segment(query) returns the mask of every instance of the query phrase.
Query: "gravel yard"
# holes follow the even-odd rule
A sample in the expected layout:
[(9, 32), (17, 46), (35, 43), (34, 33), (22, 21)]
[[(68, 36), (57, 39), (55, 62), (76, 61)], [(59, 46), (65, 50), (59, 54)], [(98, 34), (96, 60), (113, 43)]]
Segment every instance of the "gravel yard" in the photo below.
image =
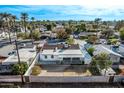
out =
[(41, 76), (90, 76), (93, 74), (86, 68), (83, 67), (85, 66), (75, 65), (50, 65), (52, 66), (48, 65), (42, 65), (41, 68), (42, 70), (40, 74), (38, 75)]

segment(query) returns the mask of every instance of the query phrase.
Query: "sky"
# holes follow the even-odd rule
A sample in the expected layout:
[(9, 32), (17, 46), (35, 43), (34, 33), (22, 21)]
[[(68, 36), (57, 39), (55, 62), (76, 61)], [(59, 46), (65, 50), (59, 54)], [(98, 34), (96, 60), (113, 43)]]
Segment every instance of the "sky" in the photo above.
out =
[[(85, 2), (81, 5), (0, 5), (0, 12), (6, 12), (11, 13), (19, 18), (20, 18), (20, 13), (24, 12), (28, 13), (29, 17), (29, 18), (34, 17), (39, 20), (94, 20), (96, 18), (102, 18), (102, 20), (119, 20), (124, 19), (124, 3), (123, 3), (119, 2), (120, 1), (122, 0), (113, 0), (114, 1), (118, 1), (118, 2), (120, 3), (115, 2), (114, 4), (114, 2), (110, 4), (109, 4), (110, 2), (109, 1), (112, 1), (112, 0), (108, 0), (108, 1), (108, 3), (105, 2), (103, 2), (107, 0), (98, 0), (99, 1), (104, 1), (102, 2), (97, 2), (97, 4), (94, 2), (91, 3)], [(92, 1), (96, 1), (96, 0), (92, 0)]]

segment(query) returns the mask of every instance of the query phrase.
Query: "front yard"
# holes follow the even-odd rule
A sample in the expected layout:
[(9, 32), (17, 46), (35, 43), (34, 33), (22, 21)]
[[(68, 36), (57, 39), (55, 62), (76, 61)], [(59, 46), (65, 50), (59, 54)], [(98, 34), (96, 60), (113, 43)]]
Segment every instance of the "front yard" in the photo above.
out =
[(41, 68), (41, 73), (37, 76), (92, 76), (92, 74), (88, 68), (82, 65), (44, 65), (40, 66)]

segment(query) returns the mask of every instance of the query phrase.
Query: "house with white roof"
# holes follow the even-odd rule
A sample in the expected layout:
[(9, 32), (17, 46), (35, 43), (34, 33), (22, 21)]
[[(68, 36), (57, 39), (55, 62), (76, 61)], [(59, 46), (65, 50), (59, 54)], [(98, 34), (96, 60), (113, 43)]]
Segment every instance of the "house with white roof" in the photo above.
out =
[[(18, 57), (16, 51), (16, 49), (14, 54), (9, 56), (9, 57), (2, 61), (2, 62), (0, 65), (1, 70), (0, 68), (0, 73), (11, 72), (12, 68), (11, 70), (11, 66), (14, 64), (17, 64), (18, 62)], [(19, 49), (19, 52), (20, 62), (24, 62), (28, 64), (29, 65), (30, 65), (32, 61), (35, 57), (36, 56), (36, 52), (35, 49), (29, 48), (22, 48), (24, 49)]]
[(75, 44), (70, 45), (66, 44), (59, 44), (53, 45), (45, 44), (42, 51), (40, 52), (39, 61), (38, 63), (41, 64), (80, 64), (84, 63), (85, 64), (89, 64), (89, 61), (88, 61), (84, 59), (85, 55), (84, 54), (80, 49), (79, 45)]
[(119, 63), (120, 62), (120, 58), (123, 57), (122, 55), (112, 50), (110, 44), (109, 46), (99, 45), (94, 45), (93, 48), (94, 46), (95, 50), (93, 54), (96, 55), (97, 55), (104, 52), (105, 53), (109, 55), (110, 59), (113, 63)]

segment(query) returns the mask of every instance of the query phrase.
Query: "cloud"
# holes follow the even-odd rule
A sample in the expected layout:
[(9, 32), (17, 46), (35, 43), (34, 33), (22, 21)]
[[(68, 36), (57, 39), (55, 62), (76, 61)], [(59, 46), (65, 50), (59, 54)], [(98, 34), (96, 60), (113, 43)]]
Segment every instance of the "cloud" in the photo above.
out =
[(122, 0), (91, 0), (86, 0), (80, 5), (25, 5), (3, 6), (1, 4), (0, 8), (0, 12), (9, 12), (14, 14), (20, 17), (20, 13), (23, 12), (27, 12), (31, 18), (33, 16), (39, 19), (49, 19), (55, 20), (53, 19), (58, 20), (70, 19), (74, 19), (81, 20), (79, 19), (86, 20), (92, 20), (97, 17), (100, 17), (105, 20), (106, 20), (123, 19), (124, 13), (124, 7), (122, 7), (124, 4), (121, 2)]

